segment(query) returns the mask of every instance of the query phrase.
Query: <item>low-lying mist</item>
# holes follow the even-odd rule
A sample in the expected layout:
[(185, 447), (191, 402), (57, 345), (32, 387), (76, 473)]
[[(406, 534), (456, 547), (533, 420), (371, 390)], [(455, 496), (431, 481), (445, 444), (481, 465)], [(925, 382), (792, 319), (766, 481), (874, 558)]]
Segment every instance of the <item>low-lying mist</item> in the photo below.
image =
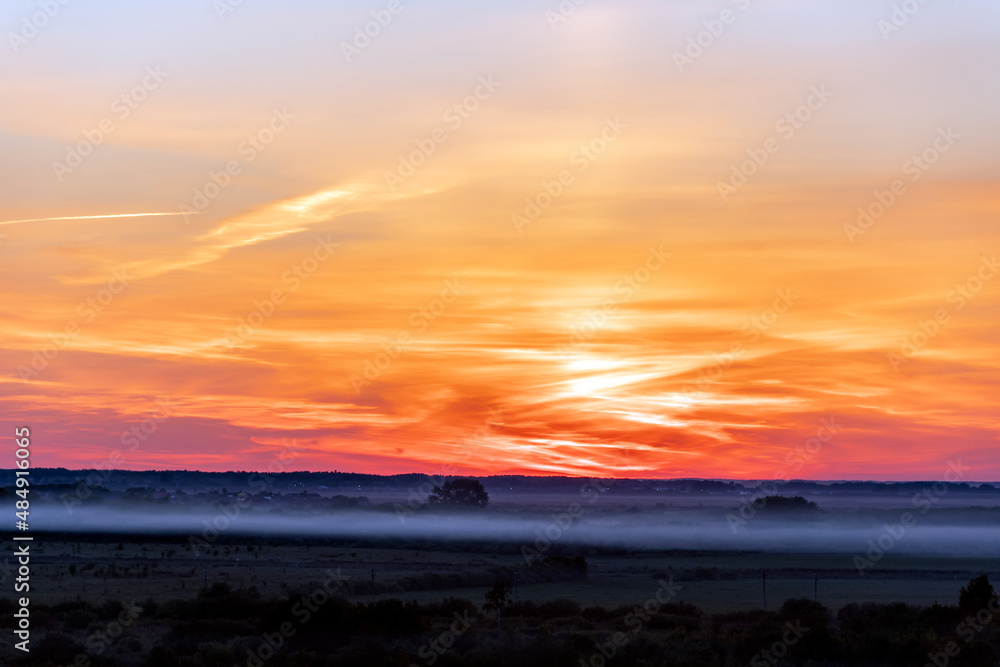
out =
[(1000, 509), (957, 510), (951, 509), (932, 510), (924, 514), (909, 509), (846, 513), (819, 512), (809, 517), (784, 518), (760, 514), (742, 522), (737, 511), (693, 509), (682, 511), (590, 511), (586, 508), (554, 508), (548, 511), (450, 511), (427, 507), (407, 513), (381, 509), (348, 509), (307, 514), (260, 510), (252, 505), (242, 508), (234, 504), (178, 507), (86, 505), (71, 509), (55, 503), (33, 505), (32, 526), (33, 531), (100, 533), (147, 533), (188, 535), (212, 542), (220, 536), (365, 538), (385, 540), (476, 541), (500, 542), (547, 552), (551, 545), (660, 549), (735, 550), (864, 554), (874, 544), (884, 551), (896, 554), (967, 556), (993, 556), (1000, 552)]

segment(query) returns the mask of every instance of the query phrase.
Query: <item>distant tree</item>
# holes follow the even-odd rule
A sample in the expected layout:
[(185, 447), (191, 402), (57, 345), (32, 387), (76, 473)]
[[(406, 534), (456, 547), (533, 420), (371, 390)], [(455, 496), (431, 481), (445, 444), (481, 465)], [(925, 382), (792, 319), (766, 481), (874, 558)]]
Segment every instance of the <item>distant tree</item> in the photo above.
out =
[(767, 508), (771, 511), (788, 512), (813, 512), (818, 510), (818, 506), (815, 502), (809, 501), (800, 495), (792, 496), (769, 495), (762, 498), (762, 506)]
[(967, 585), (960, 590), (959, 603), (959, 607), (962, 612), (974, 614), (983, 609), (989, 609), (989, 603), (998, 597), (997, 592), (990, 583), (986, 574), (981, 575), (981, 576), (971, 579)]
[(428, 498), (428, 502), (432, 504), (440, 504), (459, 505), (479, 507), (486, 507), (489, 500), (488, 494), (482, 484), (477, 480), (469, 478), (459, 478), (445, 482), (442, 486), (435, 486)]
[(513, 587), (509, 582), (501, 581), (497, 581), (491, 589), (486, 594), (487, 603), (483, 607), (485, 611), (489, 612), (496, 611), (497, 614), (498, 630), (500, 626), (500, 610), (511, 603), (510, 596)]

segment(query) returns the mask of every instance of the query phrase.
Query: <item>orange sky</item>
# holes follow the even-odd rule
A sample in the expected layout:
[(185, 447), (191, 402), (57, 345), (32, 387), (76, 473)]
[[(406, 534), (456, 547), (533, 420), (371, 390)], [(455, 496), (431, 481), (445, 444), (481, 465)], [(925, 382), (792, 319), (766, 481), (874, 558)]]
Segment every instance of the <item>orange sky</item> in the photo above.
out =
[[(314, 2), (245, 4), (219, 18), (208, 2), (185, 1), (155, 9), (114, 1), (114, 15), (70, 3), (31, 39), (7, 39), (0, 60), (0, 313), (0, 428), (34, 427), (34, 466), (154, 468), (554, 474), (650, 477), (937, 479), (959, 458), (973, 480), (1000, 481), (996, 408), (1000, 303), (999, 91), (1000, 10), (985, 2), (928, 4), (893, 32), (880, 27), (892, 9), (860, 2), (675, 4), (587, 2), (563, 16), (557, 3), (407, 3), (365, 48), (343, 48), (383, 5), (346, 10)], [(732, 20), (701, 52), (685, 50), (724, 10)], [(29, 8), (4, 7), (1, 25), (19, 35)]]

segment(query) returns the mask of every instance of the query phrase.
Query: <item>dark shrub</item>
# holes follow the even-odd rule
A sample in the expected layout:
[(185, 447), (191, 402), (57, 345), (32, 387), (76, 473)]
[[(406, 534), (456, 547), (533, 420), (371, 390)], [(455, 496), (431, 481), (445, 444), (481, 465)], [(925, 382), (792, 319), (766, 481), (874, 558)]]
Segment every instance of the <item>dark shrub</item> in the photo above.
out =
[(463, 618), (466, 614), (471, 618), (479, 618), (480, 614), (477, 606), (469, 600), (464, 598), (449, 597), (439, 603), (433, 604), (428, 604), (424, 606), (424, 612), (430, 616), (453, 618), (456, 613)]
[(591, 621), (605, 621), (613, 618), (613, 613), (609, 610), (603, 607), (595, 606), (584, 608), (581, 613), (584, 618)]
[(97, 606), (97, 613), (99, 617), (104, 620), (110, 620), (118, 618), (125, 608), (121, 602), (112, 600), (107, 600)]
[(936, 603), (928, 607), (921, 610), (918, 616), (918, 622), (921, 628), (933, 629), (940, 635), (944, 635), (953, 630), (962, 619), (961, 611), (957, 607), (942, 605)]
[(786, 622), (801, 622), (802, 626), (814, 630), (825, 630), (829, 627), (831, 616), (828, 610), (820, 603), (804, 598), (793, 598), (785, 601), (779, 611), (782, 620)]
[(83, 630), (87, 628), (93, 623), (97, 621), (98, 617), (94, 612), (88, 609), (77, 609), (64, 614), (62, 619), (67, 628), (75, 630)]
[(578, 603), (564, 598), (545, 602), (539, 604), (538, 609), (539, 615), (543, 618), (557, 618), (580, 617), (581, 613), (581, 609)]
[(527, 601), (521, 601), (510, 604), (503, 609), (503, 615), (507, 617), (532, 617), (541, 618), (541, 613), (538, 604), (531, 600)]
[(379, 600), (376, 603), (357, 607), (359, 631), (363, 633), (401, 635), (420, 633), (429, 629), (430, 623), (416, 603), (412, 602), (405, 604), (398, 599)]

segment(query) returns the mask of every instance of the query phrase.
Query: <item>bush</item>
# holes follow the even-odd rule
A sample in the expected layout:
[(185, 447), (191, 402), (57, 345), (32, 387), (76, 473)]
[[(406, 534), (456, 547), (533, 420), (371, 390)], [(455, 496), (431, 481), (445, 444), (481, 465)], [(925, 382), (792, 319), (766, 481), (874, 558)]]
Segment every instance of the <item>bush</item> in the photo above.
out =
[(212, 642), (214, 643), (205, 644), (200, 646), (197, 654), (198, 664), (207, 667), (230, 667), (239, 662), (239, 657), (236, 653), (235, 649), (226, 644)]
[(953, 630), (957, 624), (961, 621), (962, 615), (958, 607), (942, 605), (936, 603), (931, 606), (921, 610), (918, 616), (918, 623), (921, 628), (933, 629), (940, 635), (944, 635)]
[(586, 619), (590, 621), (606, 621), (614, 617), (613, 613), (609, 610), (603, 607), (595, 606), (591, 606), (582, 610), (581, 615)]
[(543, 618), (556, 618), (579, 617), (581, 614), (581, 608), (579, 604), (574, 601), (565, 599), (557, 599), (539, 604), (538, 609), (539, 615)]
[(177, 655), (169, 649), (159, 645), (155, 645), (150, 651), (145, 662), (145, 667), (173, 667), (178, 664)]
[(449, 597), (439, 603), (434, 603), (428, 604), (423, 607), (425, 613), (430, 616), (452, 618), (457, 614), (462, 617), (467, 615), (471, 618), (480, 618), (480, 613), (478, 607), (471, 601), (464, 598)]
[(99, 617), (104, 620), (110, 620), (118, 618), (124, 610), (124, 605), (120, 601), (110, 600), (106, 600), (97, 607), (97, 612)]
[(97, 621), (98, 617), (94, 612), (88, 609), (76, 609), (65, 614), (62, 619), (66, 627), (75, 630), (83, 630), (87, 628), (93, 623)]
[(397, 599), (379, 600), (373, 604), (354, 607), (357, 617), (357, 631), (366, 634), (384, 634), (397, 635), (416, 634), (430, 629), (430, 621), (415, 602), (405, 603)]
[(818, 630), (826, 630), (829, 626), (831, 619), (830, 613), (822, 604), (806, 598), (793, 598), (785, 601), (779, 611), (782, 620), (786, 622), (801, 622), (802, 626), (808, 628), (813, 631)]

